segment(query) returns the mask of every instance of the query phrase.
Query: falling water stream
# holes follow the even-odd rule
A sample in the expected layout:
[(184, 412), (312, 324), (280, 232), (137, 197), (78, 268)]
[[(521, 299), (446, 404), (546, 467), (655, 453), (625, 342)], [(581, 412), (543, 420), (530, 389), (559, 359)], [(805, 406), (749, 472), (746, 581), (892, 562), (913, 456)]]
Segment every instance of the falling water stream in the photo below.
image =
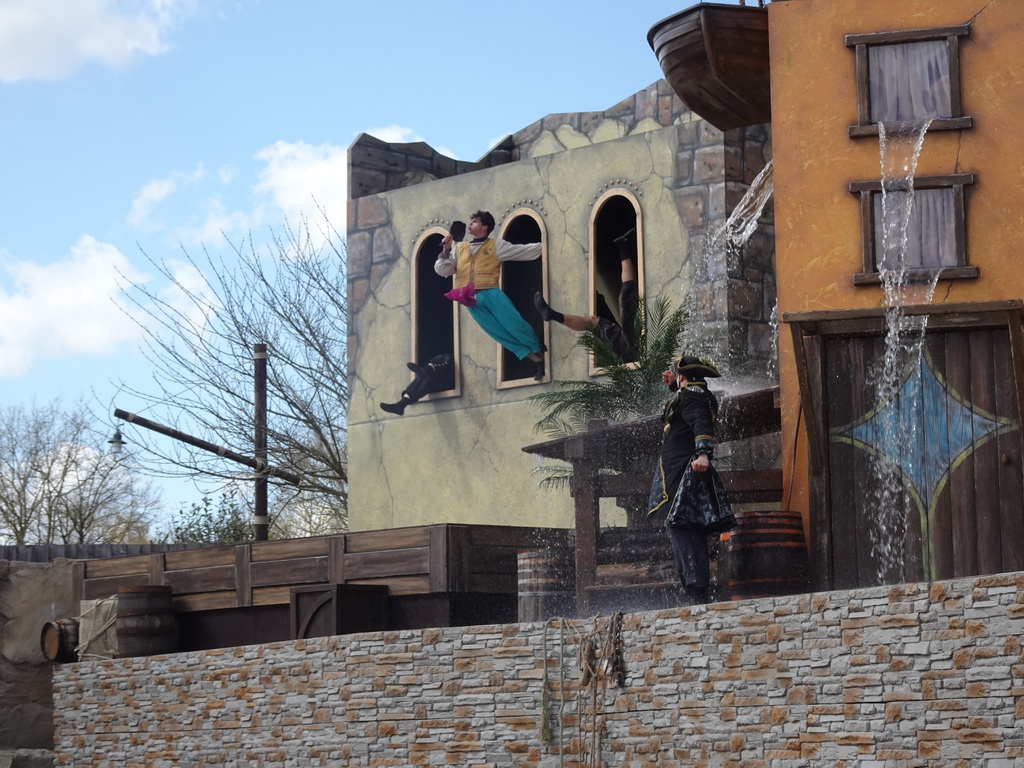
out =
[(752, 235), (756, 229), (758, 221), (768, 201), (773, 193), (773, 161), (769, 160), (753, 181), (749, 189), (728, 218), (724, 226), (712, 236), (710, 245), (712, 249), (716, 248), (737, 249), (742, 247)]
[[(757, 228), (760, 217), (773, 194), (773, 162), (771, 158), (754, 179), (746, 192), (722, 226), (708, 234), (705, 242), (700, 249), (698, 258), (702, 261), (705, 279), (712, 281), (712, 274), (726, 268), (724, 264), (719, 264), (712, 259), (712, 254), (724, 250), (728, 256), (740, 253)], [(713, 357), (720, 331), (709, 329), (698, 311), (693, 311), (682, 345), (692, 354), (699, 356), (709, 355)], [(689, 283), (684, 283), (682, 305), (691, 310), (695, 309)], [(773, 314), (771, 331), (773, 343), (777, 329)], [(769, 370), (769, 377), (774, 378), (774, 370)]]
[[(928, 304), (934, 294), (940, 270), (908, 267), (908, 232), (914, 201), (914, 175), (930, 120), (911, 124), (879, 124), (881, 179), (881, 244), (876, 254), (877, 268), (884, 292), (886, 331), (883, 359), (875, 376), (874, 413), (881, 417), (882, 438), (877, 453), (872, 454), (871, 495), (874, 523), (870, 535), (879, 584), (905, 581), (904, 543), (910, 514), (913, 508), (904, 476), (913, 476), (914, 464), (924, 452), (915, 449), (922, 437), (922, 358), (928, 315), (910, 315), (905, 309), (912, 304)], [(923, 524), (922, 536), (927, 541), (927, 533)]]

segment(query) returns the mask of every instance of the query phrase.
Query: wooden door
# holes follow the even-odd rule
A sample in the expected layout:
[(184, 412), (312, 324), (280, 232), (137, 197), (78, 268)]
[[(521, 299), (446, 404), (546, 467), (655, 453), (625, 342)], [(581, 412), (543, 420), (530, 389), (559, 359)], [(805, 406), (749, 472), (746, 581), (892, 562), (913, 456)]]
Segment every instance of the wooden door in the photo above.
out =
[(886, 340), (880, 335), (826, 338), (822, 347), (823, 446), (827, 455), (825, 523), (830, 532), (827, 549), (833, 589), (1024, 570), (1024, 499), (1022, 495), (1020, 421), (1009, 330), (1005, 327), (929, 331), (919, 354), (902, 353), (897, 384), (887, 391), (880, 380)]

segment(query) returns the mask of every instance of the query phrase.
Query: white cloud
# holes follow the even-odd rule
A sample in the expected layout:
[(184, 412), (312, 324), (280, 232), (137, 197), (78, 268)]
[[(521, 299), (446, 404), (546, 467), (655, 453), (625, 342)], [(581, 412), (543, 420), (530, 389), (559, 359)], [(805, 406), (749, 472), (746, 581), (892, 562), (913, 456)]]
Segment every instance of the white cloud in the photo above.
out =
[(407, 143), (425, 141), (414, 129), (394, 124), (393, 125), (375, 128), (367, 130), (366, 133), (382, 141), (393, 143)]
[(118, 0), (1, 0), (0, 5), (0, 81), (51, 80), (67, 77), (86, 64), (94, 62), (111, 67), (121, 67), (136, 55), (158, 56), (170, 49), (165, 37), (175, 25), (192, 12), (196, 0), (137, 0), (130, 4)]
[(186, 261), (174, 260), (167, 264), (173, 281), (160, 290), (158, 298), (179, 314), (182, 323), (188, 326), (191, 330), (200, 331), (220, 307), (216, 295), (212, 292), (206, 279), (195, 265)]
[(154, 180), (146, 183), (133, 200), (131, 210), (128, 217), (129, 222), (136, 227), (148, 226), (153, 229), (160, 227), (149, 220), (156, 206), (166, 200), (183, 186), (202, 179), (206, 175), (201, 164), (191, 173), (172, 172), (167, 178)]
[(225, 237), (232, 240), (247, 233), (262, 220), (262, 214), (259, 209), (249, 212), (237, 210), (229, 212), (220, 199), (211, 198), (206, 201), (201, 223), (197, 225), (179, 227), (174, 231), (178, 240), (184, 246), (196, 246), (202, 244), (218, 246), (223, 243)]
[(319, 218), (318, 208), (324, 209), (329, 219), (339, 228), (343, 227), (347, 208), (347, 153), (345, 149), (330, 144), (312, 145), (302, 142), (291, 143), (280, 141), (257, 152), (254, 158), (267, 164), (259, 176), (256, 192), (267, 195), (291, 222), (305, 216), (311, 219)]
[(108, 356), (114, 354), (126, 344), (136, 342), (140, 335), (138, 327), (127, 317), (115, 301), (123, 275), (130, 281), (138, 281), (142, 278), (117, 248), (84, 234), (63, 259), (46, 264), (9, 260), (0, 263), (0, 378), (14, 378), (24, 374), (38, 359), (57, 359), (78, 355)]
[[(344, 232), (347, 207), (347, 151), (342, 147), (327, 143), (317, 145), (280, 140), (255, 152), (253, 159), (262, 164), (249, 201), (228, 193), (228, 188), (239, 181), (238, 169), (228, 165), (223, 166), (214, 174), (203, 175), (201, 165), (191, 174), (175, 172), (145, 185), (133, 202), (129, 220), (134, 225), (157, 229), (157, 205), (169, 206), (171, 197), (180, 202), (191, 199), (198, 214), (186, 223), (169, 229), (178, 243), (190, 248), (201, 244), (219, 246), (225, 236), (233, 241), (267, 225), (278, 227), (285, 219), (295, 226), (304, 217), (312, 222), (319, 221), (321, 207), (338, 231)], [(367, 131), (383, 141), (399, 143), (423, 141), (412, 128), (392, 125)], [(194, 186), (186, 197), (186, 186), (200, 180), (219, 183), (219, 188), (212, 192), (207, 188), (201, 196)], [(450, 156), (454, 154), (437, 148)]]

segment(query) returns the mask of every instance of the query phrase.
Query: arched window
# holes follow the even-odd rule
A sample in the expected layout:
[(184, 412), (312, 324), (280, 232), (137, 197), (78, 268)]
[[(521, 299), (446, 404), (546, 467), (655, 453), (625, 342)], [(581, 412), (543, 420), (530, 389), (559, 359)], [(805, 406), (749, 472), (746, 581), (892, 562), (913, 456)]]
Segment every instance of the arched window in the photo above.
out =
[(422, 399), (456, 396), (461, 394), (459, 367), (458, 341), (459, 305), (443, 296), (451, 289), (452, 279), (438, 276), (433, 267), (441, 251), (443, 238), (449, 233), (443, 229), (435, 226), (423, 234), (416, 246), (412, 274), (412, 361), (422, 366), (438, 355), (451, 354), (454, 361), (445, 379), (437, 383), (432, 392)]
[[(546, 239), (542, 220), (535, 211), (524, 208), (512, 212), (506, 220), (497, 237), (516, 244), (535, 243), (540, 242), (545, 243), (540, 258), (530, 261), (515, 262), (509, 261), (502, 263), (500, 286), (533, 329), (545, 346), (549, 347), (549, 324), (543, 322), (535, 308), (533, 297), (538, 291), (547, 296), (547, 254)], [(498, 389), (539, 383), (533, 378), (537, 369), (530, 360), (520, 360), (513, 354), (498, 346)], [(550, 354), (543, 351), (546, 359), (546, 374), (543, 381), (550, 381)]]
[[(623, 264), (623, 253), (627, 256), (636, 275), (636, 296), (644, 296), (643, 231), (640, 207), (635, 197), (628, 190), (612, 189), (605, 193), (593, 207), (590, 225), (590, 260), (589, 311), (591, 315), (613, 321), (623, 327), (634, 322), (634, 317), (622, 317), (622, 299), (626, 298), (623, 277), (628, 275)], [(591, 364), (591, 375), (602, 372)], [(625, 302), (627, 312), (631, 306)]]

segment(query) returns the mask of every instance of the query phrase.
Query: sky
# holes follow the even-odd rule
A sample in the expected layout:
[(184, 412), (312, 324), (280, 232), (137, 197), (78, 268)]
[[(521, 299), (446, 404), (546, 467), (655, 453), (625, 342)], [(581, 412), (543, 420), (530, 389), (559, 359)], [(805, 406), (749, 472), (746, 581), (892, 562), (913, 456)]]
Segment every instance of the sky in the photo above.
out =
[[(515, 3), (318, 0), (0, 0), (0, 370), (0, 394), (7, 405), (98, 400), (132, 412), (137, 403), (114, 401), (119, 380), (143, 390), (153, 371), (140, 352), (141, 331), (123, 312), (122, 276), (157, 290), (161, 287), (143, 254), (173, 262), (185, 251), (226, 251), (226, 238), (254, 237), (321, 204), (340, 231), (345, 229), (346, 149), (361, 132), (389, 141), (423, 141), (460, 160), (478, 160), (497, 140), (551, 113), (604, 110), (662, 77), (645, 35), (654, 23), (691, 5), (691, 0), (649, 0), (634, 4), (598, 4), (576, 0), (519, 0)], [(167, 480), (164, 502), (175, 509), (189, 492)]]

